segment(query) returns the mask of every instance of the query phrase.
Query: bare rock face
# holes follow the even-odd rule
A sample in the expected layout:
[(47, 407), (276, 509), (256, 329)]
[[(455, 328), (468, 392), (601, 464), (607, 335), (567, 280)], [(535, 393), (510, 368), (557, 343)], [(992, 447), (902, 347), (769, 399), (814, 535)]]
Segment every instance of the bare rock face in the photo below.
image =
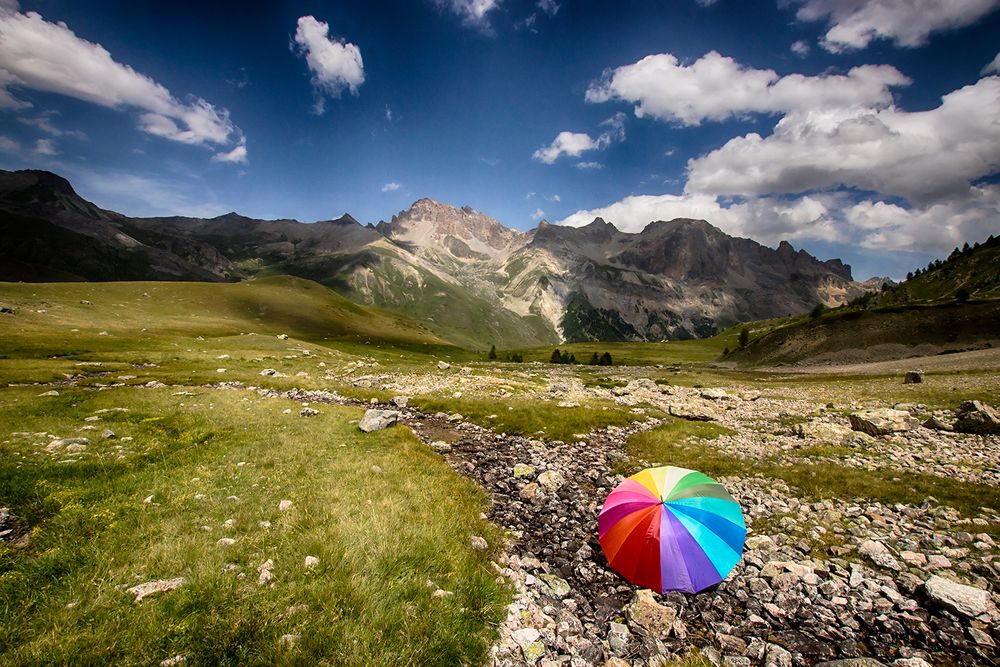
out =
[(396, 423), (400, 417), (399, 411), (389, 410), (368, 409), (365, 413), (359, 424), (360, 430), (364, 432), (372, 432), (384, 429)]
[(959, 432), (987, 435), (992, 434), (1000, 434), (1000, 414), (992, 407), (980, 401), (973, 400), (962, 402), (956, 411), (956, 421), (953, 429)]
[(968, 617), (975, 617), (985, 613), (989, 610), (989, 604), (990, 596), (988, 591), (978, 588), (957, 583), (935, 574), (927, 580), (924, 586), (926, 593), (930, 599), (955, 612)]
[(894, 433), (907, 431), (917, 426), (918, 422), (906, 411), (890, 409), (876, 409), (859, 412), (849, 415), (852, 430), (860, 431), (873, 436), (890, 435)]

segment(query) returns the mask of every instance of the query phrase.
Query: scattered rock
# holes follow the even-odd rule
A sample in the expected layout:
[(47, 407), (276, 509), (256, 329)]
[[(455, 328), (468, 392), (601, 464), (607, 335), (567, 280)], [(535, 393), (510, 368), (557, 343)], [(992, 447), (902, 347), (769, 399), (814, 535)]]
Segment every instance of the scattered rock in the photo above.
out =
[(37, 395), (39, 397), (55, 397), (59, 396), (59, 392), (56, 390), (50, 390)]
[(516, 463), (513, 468), (513, 473), (514, 477), (520, 479), (533, 477), (535, 473), (535, 468), (530, 465), (522, 463)]
[(274, 577), (272, 570), (274, 566), (273, 559), (269, 559), (256, 568), (259, 573), (258, 586), (273, 585)]
[(283, 648), (290, 649), (295, 647), (301, 639), (301, 635), (297, 634), (283, 634), (280, 638), (279, 643)]
[(179, 665), (185, 664), (187, 661), (187, 656), (184, 654), (179, 654), (172, 657), (163, 660), (159, 662), (160, 667), (176, 667)]
[(294, 503), (290, 500), (285, 499), (280, 501), (278, 507), (279, 511), (284, 512), (292, 508), (293, 504)]
[(992, 407), (980, 401), (973, 400), (961, 403), (956, 411), (956, 421), (954, 425), (954, 430), (963, 433), (972, 433), (984, 435), (993, 435), (1000, 434), (1000, 414)]
[(303, 417), (312, 417), (318, 415), (319, 411), (313, 408), (309, 407), (304, 407), (300, 410), (299, 415)]
[(319, 565), (320, 559), (314, 556), (309, 555), (305, 557), (304, 562), (304, 567), (307, 569), (311, 569)]
[(565, 479), (561, 473), (555, 470), (547, 470), (539, 475), (536, 482), (548, 491), (556, 491), (565, 484)]
[(849, 418), (852, 429), (873, 436), (891, 435), (898, 432), (906, 432), (918, 424), (907, 411), (891, 409), (873, 409), (850, 414)]
[(988, 612), (990, 596), (988, 591), (978, 588), (958, 583), (937, 575), (932, 575), (924, 584), (925, 591), (931, 600), (955, 612), (967, 617), (975, 617)]
[(398, 411), (390, 410), (368, 409), (359, 423), (359, 429), (364, 432), (372, 432), (384, 429), (396, 423), (399, 419), (401, 415)]
[(187, 583), (187, 579), (182, 577), (151, 581), (128, 588), (127, 592), (136, 596), (134, 602), (138, 603), (146, 597), (177, 589)]
[(677, 613), (675, 609), (660, 604), (655, 598), (653, 592), (647, 589), (642, 589), (637, 592), (631, 604), (627, 606), (625, 610), (631, 622), (644, 630), (648, 636), (658, 639), (666, 639), (669, 635), (677, 618)]
[(486, 540), (480, 536), (472, 535), (470, 539), (471, 547), (474, 550), (479, 551), (483, 551), (488, 548), (488, 544)]
[(907, 371), (904, 376), (903, 384), (915, 384), (922, 383), (924, 378), (923, 372), (918, 370), (912, 371)]
[(898, 572), (902, 570), (901, 566), (885, 545), (880, 542), (873, 540), (867, 540), (860, 545), (858, 550), (861, 555), (867, 557), (877, 565)]
[(445, 370), (450, 369), (451, 365), (448, 363), (443, 361), (439, 361), (437, 364), (437, 368), (441, 370)]

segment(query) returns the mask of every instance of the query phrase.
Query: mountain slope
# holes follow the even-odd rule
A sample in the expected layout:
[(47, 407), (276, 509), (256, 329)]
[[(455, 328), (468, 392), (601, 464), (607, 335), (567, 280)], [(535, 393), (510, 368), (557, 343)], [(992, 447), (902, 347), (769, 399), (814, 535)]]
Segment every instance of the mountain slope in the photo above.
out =
[(798, 317), (756, 328), (756, 335), (746, 347), (727, 356), (727, 360), (763, 364), (849, 362), (864, 362), (975, 349), (1000, 344), (1000, 239), (991, 236), (985, 243), (954, 251), (948, 259), (935, 261), (900, 284), (885, 284), (885, 288), (856, 297), (847, 305), (814, 317)]
[(528, 232), (512, 230), (481, 212), (422, 199), (387, 222), (364, 226), (349, 216), (307, 224), (292, 220), (258, 220), (231, 213), (211, 219), (178, 217), (134, 218), (103, 210), (78, 196), (66, 179), (44, 171), (0, 172), (0, 230), (10, 242), (0, 247), (0, 277), (12, 280), (170, 280), (235, 281), (274, 275), (293, 275), (320, 282), (358, 303), (381, 306), (423, 321), (430, 330), (456, 343), (473, 349), (525, 347), (567, 340), (660, 340), (710, 336), (729, 323), (806, 311), (819, 300), (833, 307), (864, 292), (839, 260), (822, 262), (784, 242), (775, 251), (747, 239), (732, 238), (703, 220), (654, 221), (638, 234), (626, 234), (600, 219), (580, 229), (543, 224)]

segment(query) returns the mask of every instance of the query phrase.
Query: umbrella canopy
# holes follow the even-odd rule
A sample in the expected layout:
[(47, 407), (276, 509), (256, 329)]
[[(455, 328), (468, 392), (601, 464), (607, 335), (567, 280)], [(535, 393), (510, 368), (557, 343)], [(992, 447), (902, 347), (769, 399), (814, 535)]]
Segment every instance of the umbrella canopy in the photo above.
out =
[(741, 508), (722, 485), (702, 473), (683, 468), (670, 466), (646, 469), (626, 479), (608, 495), (599, 517), (599, 541), (610, 565), (632, 583), (663, 593), (672, 589), (694, 593), (721, 582), (741, 558), (746, 532), (746, 526)]

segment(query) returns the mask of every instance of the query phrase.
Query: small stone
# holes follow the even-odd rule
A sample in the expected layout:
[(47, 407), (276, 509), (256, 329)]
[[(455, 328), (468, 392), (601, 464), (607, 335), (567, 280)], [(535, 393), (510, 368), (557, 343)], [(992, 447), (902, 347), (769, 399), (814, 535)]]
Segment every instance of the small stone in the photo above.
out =
[(924, 378), (923, 372), (918, 370), (908, 371), (905, 373), (903, 383), (906, 384), (913, 384), (922, 383)]
[(287, 511), (293, 507), (293, 501), (285, 499), (280, 501), (278, 507), (279, 511), (283, 512)]
[(542, 574), (538, 577), (543, 583), (543, 589), (554, 597), (561, 598), (566, 597), (570, 592), (570, 586), (565, 580), (555, 575), (549, 574)]
[(537, 482), (548, 491), (556, 491), (565, 484), (565, 480), (562, 474), (554, 470), (549, 470), (540, 474), (537, 479)]
[(299, 415), (303, 417), (312, 417), (318, 415), (319, 411), (313, 408), (309, 407), (304, 407), (300, 410)]
[(146, 505), (152, 504), (154, 499), (154, 495), (150, 495), (143, 499), (143, 504), (148, 504)]
[(314, 556), (305, 556), (304, 563), (304, 567), (307, 569), (311, 569), (319, 565), (320, 559)]
[(217, 541), (216, 545), (221, 548), (227, 548), (233, 546), (236, 542), (236, 540), (232, 538), (221, 538)]
[(516, 463), (513, 468), (513, 474), (515, 478), (530, 478), (534, 476), (535, 468), (530, 465), (522, 463)]
[(277, 338), (281, 340), (286, 340), (289, 338), (287, 334), (279, 334), (278, 336), (277, 334)]
[(876, 409), (858, 412), (848, 415), (852, 430), (863, 432), (872, 436), (892, 435), (894, 433), (907, 431), (919, 424), (907, 411), (890, 409)]
[(187, 656), (184, 654), (179, 654), (169, 658), (160, 661), (160, 667), (176, 667), (179, 665), (185, 664), (187, 661)]
[(37, 395), (39, 396), (37, 397), (55, 397), (59, 396), (59, 392), (55, 390), (50, 390)]
[(859, 545), (859, 552), (862, 556), (866, 556), (877, 565), (898, 572), (902, 570), (898, 562), (892, 555), (888, 548), (880, 542), (872, 540), (868, 540)]
[(442, 589), (436, 589), (432, 594), (433, 598), (439, 599), (451, 597), (455, 594), (451, 591), (447, 591)]
[(115, 432), (108, 427), (101, 432), (101, 438), (106, 440), (111, 439), (117, 438)]
[(480, 536), (472, 535), (470, 539), (472, 549), (478, 551), (483, 551), (488, 548), (488, 544), (486, 540)]
[(127, 592), (135, 595), (134, 603), (138, 603), (146, 597), (173, 590), (185, 585), (188, 581), (183, 576), (176, 578), (151, 581), (128, 588)]
[(612, 652), (620, 656), (625, 654), (629, 643), (631, 639), (631, 634), (627, 626), (623, 624), (615, 622), (611, 622), (608, 634), (608, 643)]
[(274, 576), (272, 571), (274, 563), (272, 559), (269, 559), (261, 564), (257, 569), (259, 573), (258, 586), (262, 586), (270, 584), (273, 585)]
[(625, 611), (633, 625), (639, 626), (650, 636), (657, 639), (665, 639), (669, 636), (678, 614), (674, 608), (665, 606), (657, 602), (652, 591), (647, 589), (642, 589), (637, 592), (631, 603), (626, 607)]
[(280, 637), (279, 643), (283, 648), (290, 649), (295, 647), (301, 639), (301, 635), (297, 634), (285, 634)]
[(450, 368), (451, 367), (449, 363), (443, 361), (439, 361), (437, 364), (437, 368), (441, 370), (446, 370)]

